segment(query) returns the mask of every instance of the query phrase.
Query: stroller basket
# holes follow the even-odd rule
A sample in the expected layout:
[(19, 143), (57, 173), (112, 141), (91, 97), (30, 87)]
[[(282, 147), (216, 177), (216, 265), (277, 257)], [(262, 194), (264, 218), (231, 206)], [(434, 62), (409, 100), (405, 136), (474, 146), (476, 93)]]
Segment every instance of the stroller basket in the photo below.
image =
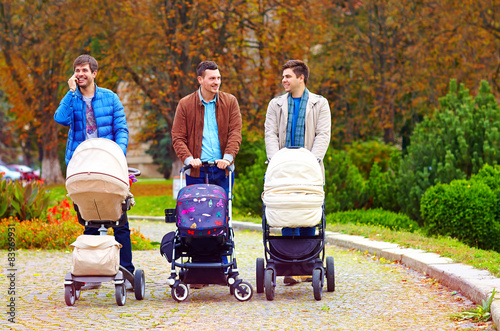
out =
[(311, 258), (316, 257), (322, 248), (322, 239), (300, 239), (296, 238), (290, 239), (286, 239), (282, 237), (276, 238), (269, 238), (269, 246), (271, 254), (276, 258), (280, 260), (284, 260), (289, 261), (307, 259)]
[[(216, 185), (208, 184), (196, 184), (184, 187), (179, 191), (176, 210), (177, 226), (181, 237), (203, 237), (224, 235), (228, 226), (227, 209), (227, 197), (224, 189)], [(172, 217), (171, 212), (165, 217)]]

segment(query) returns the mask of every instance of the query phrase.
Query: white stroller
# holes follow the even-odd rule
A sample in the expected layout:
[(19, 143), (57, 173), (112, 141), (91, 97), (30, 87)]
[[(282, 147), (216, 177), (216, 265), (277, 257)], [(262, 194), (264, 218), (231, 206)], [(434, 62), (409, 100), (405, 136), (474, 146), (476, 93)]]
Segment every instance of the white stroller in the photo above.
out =
[[(308, 150), (304, 148), (293, 147), (279, 150), (271, 160), (267, 169), (262, 197), (264, 210), (263, 215), (264, 248), (265, 258), (256, 258), (256, 280), (257, 294), (265, 291), (267, 300), (274, 300), (276, 276), (312, 276), (312, 285), (315, 300), (321, 300), (324, 281), (326, 275), (328, 293), (334, 291), (335, 287), (333, 257), (326, 257), (326, 269), (323, 265), (325, 254), (325, 226), (323, 176), (322, 170), (315, 156)], [(271, 235), (270, 228), (284, 228), (315, 227), (315, 234), (308, 236), (283, 236)]]
[(119, 250), (121, 246), (112, 236), (107, 236), (107, 228), (124, 225), (128, 221), (126, 212), (134, 205), (133, 197), (130, 191), (129, 172), (136, 176), (140, 176), (140, 170), (128, 168), (126, 159), (120, 147), (112, 140), (101, 138), (95, 138), (84, 141), (77, 147), (67, 169), (66, 184), (68, 196), (73, 200), (79, 223), (88, 227), (99, 228), (100, 236), (86, 235), (80, 235), (72, 245), (74, 247), (72, 269), (65, 277), (65, 303), (71, 307), (80, 296), (82, 286), (86, 283), (114, 281), (116, 302), (120, 307), (126, 303), (126, 295), (125, 278), (131, 283), (134, 289), (136, 300), (143, 300), (145, 292), (145, 279), (143, 270), (137, 268), (134, 274), (119, 265)]

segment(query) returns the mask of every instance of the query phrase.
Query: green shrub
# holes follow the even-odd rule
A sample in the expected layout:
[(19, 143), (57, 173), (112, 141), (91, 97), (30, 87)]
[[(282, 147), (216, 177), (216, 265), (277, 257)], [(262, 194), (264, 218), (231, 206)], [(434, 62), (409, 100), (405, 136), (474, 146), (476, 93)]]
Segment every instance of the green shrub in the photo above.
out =
[(372, 208), (380, 208), (396, 212), (400, 212), (400, 209), (397, 198), (396, 176), (399, 169), (399, 164), (401, 159), (399, 150), (391, 155), (391, 159), (387, 164), (387, 169), (384, 173), (378, 164), (375, 162), (371, 169), (369, 177), (365, 185), (366, 196), (368, 197), (368, 202), (367, 207)]
[(364, 180), (358, 168), (354, 165), (345, 151), (341, 151), (330, 148), (327, 152), (324, 159), (325, 171), (325, 209), (327, 214), (332, 212), (349, 210), (362, 207), (367, 201), (364, 191)]
[(368, 141), (354, 142), (350, 145), (347, 145), (345, 148), (351, 160), (358, 168), (365, 179), (368, 179), (372, 167), (374, 163), (378, 163), (383, 172), (388, 171), (392, 153), (399, 151), (395, 146), (388, 145), (383, 142), (371, 140), (373, 141)]
[(398, 192), (398, 201), (403, 211), (422, 224), (422, 220), (420, 212), (420, 199), (427, 189), (437, 183), (449, 183), (456, 179), (469, 179), (471, 175), (477, 173), (485, 163), (494, 165), (500, 163), (500, 153), (496, 150), (500, 143), (500, 108), (493, 95), (490, 87), (486, 81), (482, 81), (478, 95), (474, 98), (469, 95), (469, 91), (461, 84), (459, 89), (455, 80), (451, 80), (449, 93), (439, 100), (440, 108), (436, 110), (432, 118), (427, 117), (417, 125), (411, 139), (408, 153), (402, 162), (397, 180)]
[(472, 176), (471, 180), (479, 181), (485, 183), (493, 192), (497, 198), (495, 209), (495, 218), (497, 222), (500, 222), (500, 165), (491, 166), (486, 164), (476, 175)]
[(454, 237), (470, 246), (485, 249), (491, 249), (500, 250), (500, 225), (495, 219), (495, 208), (497, 201), (496, 196), (487, 185), (479, 181), (456, 180), (448, 184), (438, 184), (428, 189), (423, 196), (421, 210), (425, 226), (425, 231), (430, 235), (438, 235)]
[(27, 182), (15, 181), (17, 182), (3, 180), (1, 173), (0, 175), (0, 218), (6, 218), (11, 216), (20, 220), (30, 220), (35, 218), (39, 218), (44, 216), (50, 200), (50, 194), (44, 190), (42, 182), (34, 181), (26, 183)]
[(373, 225), (385, 227), (391, 230), (403, 230), (409, 232), (413, 232), (418, 229), (418, 224), (406, 215), (401, 213), (396, 213), (380, 209), (374, 209), (370, 210), (357, 210), (340, 212), (329, 214), (325, 217), (328, 223), (335, 223), (346, 224), (350, 223), (354, 224)]
[(239, 210), (253, 216), (258, 216), (262, 215), (262, 204), (261, 195), (263, 191), (264, 182), (263, 181), (267, 166), (266, 162), (267, 158), (265, 148), (255, 149), (255, 156), (251, 165), (246, 167), (244, 171), (240, 172), (237, 180), (235, 180), (234, 187), (234, 206)]

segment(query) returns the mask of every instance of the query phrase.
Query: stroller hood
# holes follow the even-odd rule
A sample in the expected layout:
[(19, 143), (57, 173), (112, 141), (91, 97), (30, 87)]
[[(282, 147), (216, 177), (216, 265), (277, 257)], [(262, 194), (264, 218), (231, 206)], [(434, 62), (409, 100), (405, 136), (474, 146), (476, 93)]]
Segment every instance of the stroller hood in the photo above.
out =
[(122, 216), (122, 203), (126, 198), (129, 193), (129, 186), (128, 167), (125, 155), (120, 147), (112, 140), (101, 138), (94, 138), (82, 142), (76, 149), (68, 165), (66, 181), (66, 187), (68, 195), (79, 208), (80, 213), (83, 219), (88, 221), (93, 220), (107, 220), (116, 221)]
[(310, 151), (304, 148), (284, 148), (277, 152), (271, 160), (268, 166), (265, 179), (264, 190), (262, 194), (262, 199), (265, 206), (266, 217), (268, 224), (272, 227), (308, 227), (317, 225), (321, 221), (322, 215), (322, 208), (324, 201), (323, 178), (322, 170), (317, 159)]

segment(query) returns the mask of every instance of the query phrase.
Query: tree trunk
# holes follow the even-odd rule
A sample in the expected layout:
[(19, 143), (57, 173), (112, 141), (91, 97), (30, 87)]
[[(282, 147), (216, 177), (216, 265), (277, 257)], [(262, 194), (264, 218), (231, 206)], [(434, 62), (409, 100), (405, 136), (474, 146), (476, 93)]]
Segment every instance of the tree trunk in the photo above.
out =
[(43, 144), (43, 153), (42, 168), (41, 177), (45, 180), (45, 184), (49, 185), (60, 184), (64, 184), (64, 178), (61, 170), (58, 155), (57, 130), (52, 130), (52, 133), (50, 135), (50, 142)]

